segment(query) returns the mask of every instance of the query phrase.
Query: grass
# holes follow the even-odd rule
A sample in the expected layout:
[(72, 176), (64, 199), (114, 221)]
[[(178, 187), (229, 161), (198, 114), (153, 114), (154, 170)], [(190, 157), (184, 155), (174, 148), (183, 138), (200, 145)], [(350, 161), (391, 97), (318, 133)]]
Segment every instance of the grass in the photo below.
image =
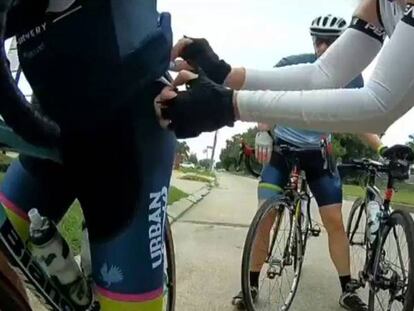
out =
[(79, 254), (82, 238), (81, 226), (83, 219), (83, 214), (79, 202), (75, 200), (75, 202), (69, 209), (63, 218), (59, 225), (59, 230), (62, 235), (68, 243), (75, 254)]
[[(406, 205), (410, 205), (414, 206), (414, 192), (411, 188), (410, 185), (403, 185), (401, 188), (397, 187), (397, 191), (394, 196), (393, 198), (393, 202), (402, 204)], [(360, 186), (352, 185), (344, 185), (343, 188), (343, 192), (345, 197), (356, 197), (365, 195), (363, 190)]]
[(211, 177), (215, 178), (216, 177), (214, 172), (208, 170), (195, 168), (180, 168), (179, 171), (186, 174), (188, 173), (205, 176)]
[(168, 204), (170, 205), (175, 202), (179, 200), (188, 196), (188, 194), (181, 190), (173, 186), (170, 187), (170, 188), (168, 200)]

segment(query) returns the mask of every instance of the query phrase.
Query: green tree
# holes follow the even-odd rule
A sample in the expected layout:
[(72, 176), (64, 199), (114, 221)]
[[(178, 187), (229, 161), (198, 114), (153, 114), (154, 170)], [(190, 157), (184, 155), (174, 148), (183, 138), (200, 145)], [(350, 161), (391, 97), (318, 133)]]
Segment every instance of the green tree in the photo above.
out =
[(181, 142), (177, 140), (176, 143), (176, 153), (180, 155), (184, 159), (182, 160), (187, 160), (189, 157), (190, 153), (190, 149), (186, 142), (184, 141)]
[(223, 167), (223, 165), (221, 161), (217, 162), (216, 161), (215, 168), (215, 169), (219, 170), (217, 169), (222, 169)]
[(198, 164), (198, 162), (197, 155), (195, 153), (191, 153), (189, 157), (188, 158), (188, 162), (192, 163), (196, 165)]
[(407, 143), (408, 146), (410, 146), (410, 148), (414, 150), (414, 134), (410, 135), (409, 136), (409, 141)]
[(207, 159), (201, 159), (198, 164), (202, 167), (207, 170), (209, 170), (211, 166), (211, 159), (205, 158)]
[(376, 159), (377, 157), (376, 151), (371, 148), (362, 142), (356, 135), (352, 134), (333, 134), (333, 143), (334, 153), (337, 158), (341, 158), (343, 162), (347, 162), (352, 159), (365, 158), (371, 158)]
[[(221, 164), (222, 168), (227, 170), (231, 170), (236, 167), (240, 152), (240, 144), (242, 140), (250, 146), (254, 146), (255, 136), (258, 130), (256, 126), (247, 130), (247, 131), (241, 134), (236, 134), (226, 141), (226, 145), (225, 148), (221, 150), (220, 157)], [(242, 163), (241, 168), (244, 169), (244, 163)]]

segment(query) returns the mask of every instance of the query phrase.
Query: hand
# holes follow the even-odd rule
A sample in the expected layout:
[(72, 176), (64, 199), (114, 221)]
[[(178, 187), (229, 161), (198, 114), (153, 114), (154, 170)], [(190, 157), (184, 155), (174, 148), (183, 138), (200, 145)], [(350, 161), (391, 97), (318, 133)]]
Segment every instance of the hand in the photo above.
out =
[(192, 43), (193, 43), (193, 40), (187, 37), (182, 37), (173, 47), (171, 53), (171, 59), (174, 65), (171, 69), (171, 70), (178, 72), (183, 71), (183, 70), (195, 72), (197, 68), (194, 68), (182, 58), (183, 51), (186, 47)]
[(265, 123), (258, 123), (258, 130), (261, 131), (269, 131), (271, 130), (271, 126)]
[(186, 83), (187, 91), (178, 91), (171, 88), (164, 88), (161, 94), (155, 100), (155, 107), (157, 115), (160, 121), (160, 125), (171, 130), (174, 130), (178, 138), (186, 138), (195, 137), (206, 131), (214, 131), (224, 126), (233, 126), (235, 119), (235, 114), (233, 106), (233, 91), (215, 83), (206, 77), (202, 70), (199, 75), (186, 71), (181, 71), (173, 83), (175, 87)]
[(258, 162), (262, 164), (266, 164), (270, 161), (273, 149), (273, 139), (269, 133), (265, 131), (260, 131), (256, 134), (255, 143), (255, 156)]
[(158, 118), (160, 126), (165, 129), (168, 129), (168, 127), (171, 122), (172, 121), (163, 118), (162, 115), (161, 111), (162, 103), (167, 102), (167, 101), (172, 99), (177, 96), (176, 90), (172, 87), (171, 86), (167, 86), (162, 89), (162, 90), (160, 94), (155, 98), (154, 102), (154, 106), (157, 118)]
[(384, 145), (380, 145), (377, 150), (378, 156), (379, 154), (382, 158), (384, 153), (388, 148), (388, 146)]
[[(203, 38), (194, 38), (184, 37), (178, 41), (176, 45), (173, 48), (171, 55), (171, 59), (175, 62), (175, 66), (174, 70), (189, 70), (197, 72), (201, 68), (210, 79), (219, 84), (223, 84), (223, 83), (231, 71), (232, 67), (223, 60), (221, 60), (211, 47), (207, 40)], [(184, 61), (177, 60), (178, 57), (182, 57)]]
[(406, 160), (410, 162), (414, 161), (414, 153), (412, 149), (408, 146), (398, 144), (390, 147), (382, 146), (379, 149), (379, 154), (383, 157), (391, 160), (396, 159), (402, 160)]

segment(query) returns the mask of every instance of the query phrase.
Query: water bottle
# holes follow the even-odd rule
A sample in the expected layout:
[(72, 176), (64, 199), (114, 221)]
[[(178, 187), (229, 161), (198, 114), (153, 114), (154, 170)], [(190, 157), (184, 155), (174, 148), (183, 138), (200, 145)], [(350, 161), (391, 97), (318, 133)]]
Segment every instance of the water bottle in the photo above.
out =
[(380, 223), (380, 218), (381, 214), (380, 205), (377, 201), (370, 201), (367, 206), (368, 220), (367, 224), (368, 226), (368, 238), (371, 243), (375, 241), (376, 236), (379, 229)]
[(84, 310), (91, 304), (92, 298), (92, 291), (87, 281), (76, 262), (68, 245), (57, 229), (54, 223), (47, 218), (40, 215), (37, 209), (31, 209), (28, 214), (31, 223), (29, 233), (30, 239), (32, 246), (32, 252), (34, 256), (42, 265), (52, 281), (72, 303), (76, 309)]

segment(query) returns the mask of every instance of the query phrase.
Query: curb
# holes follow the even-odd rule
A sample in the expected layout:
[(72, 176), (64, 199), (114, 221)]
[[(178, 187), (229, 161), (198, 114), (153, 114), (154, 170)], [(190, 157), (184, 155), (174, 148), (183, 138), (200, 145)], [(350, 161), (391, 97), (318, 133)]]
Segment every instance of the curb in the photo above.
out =
[(180, 218), (192, 207), (203, 199), (206, 195), (210, 193), (212, 186), (211, 184), (207, 184), (197, 191), (191, 194), (187, 197), (175, 202), (167, 207), (167, 214), (169, 218), (170, 224), (172, 224)]

